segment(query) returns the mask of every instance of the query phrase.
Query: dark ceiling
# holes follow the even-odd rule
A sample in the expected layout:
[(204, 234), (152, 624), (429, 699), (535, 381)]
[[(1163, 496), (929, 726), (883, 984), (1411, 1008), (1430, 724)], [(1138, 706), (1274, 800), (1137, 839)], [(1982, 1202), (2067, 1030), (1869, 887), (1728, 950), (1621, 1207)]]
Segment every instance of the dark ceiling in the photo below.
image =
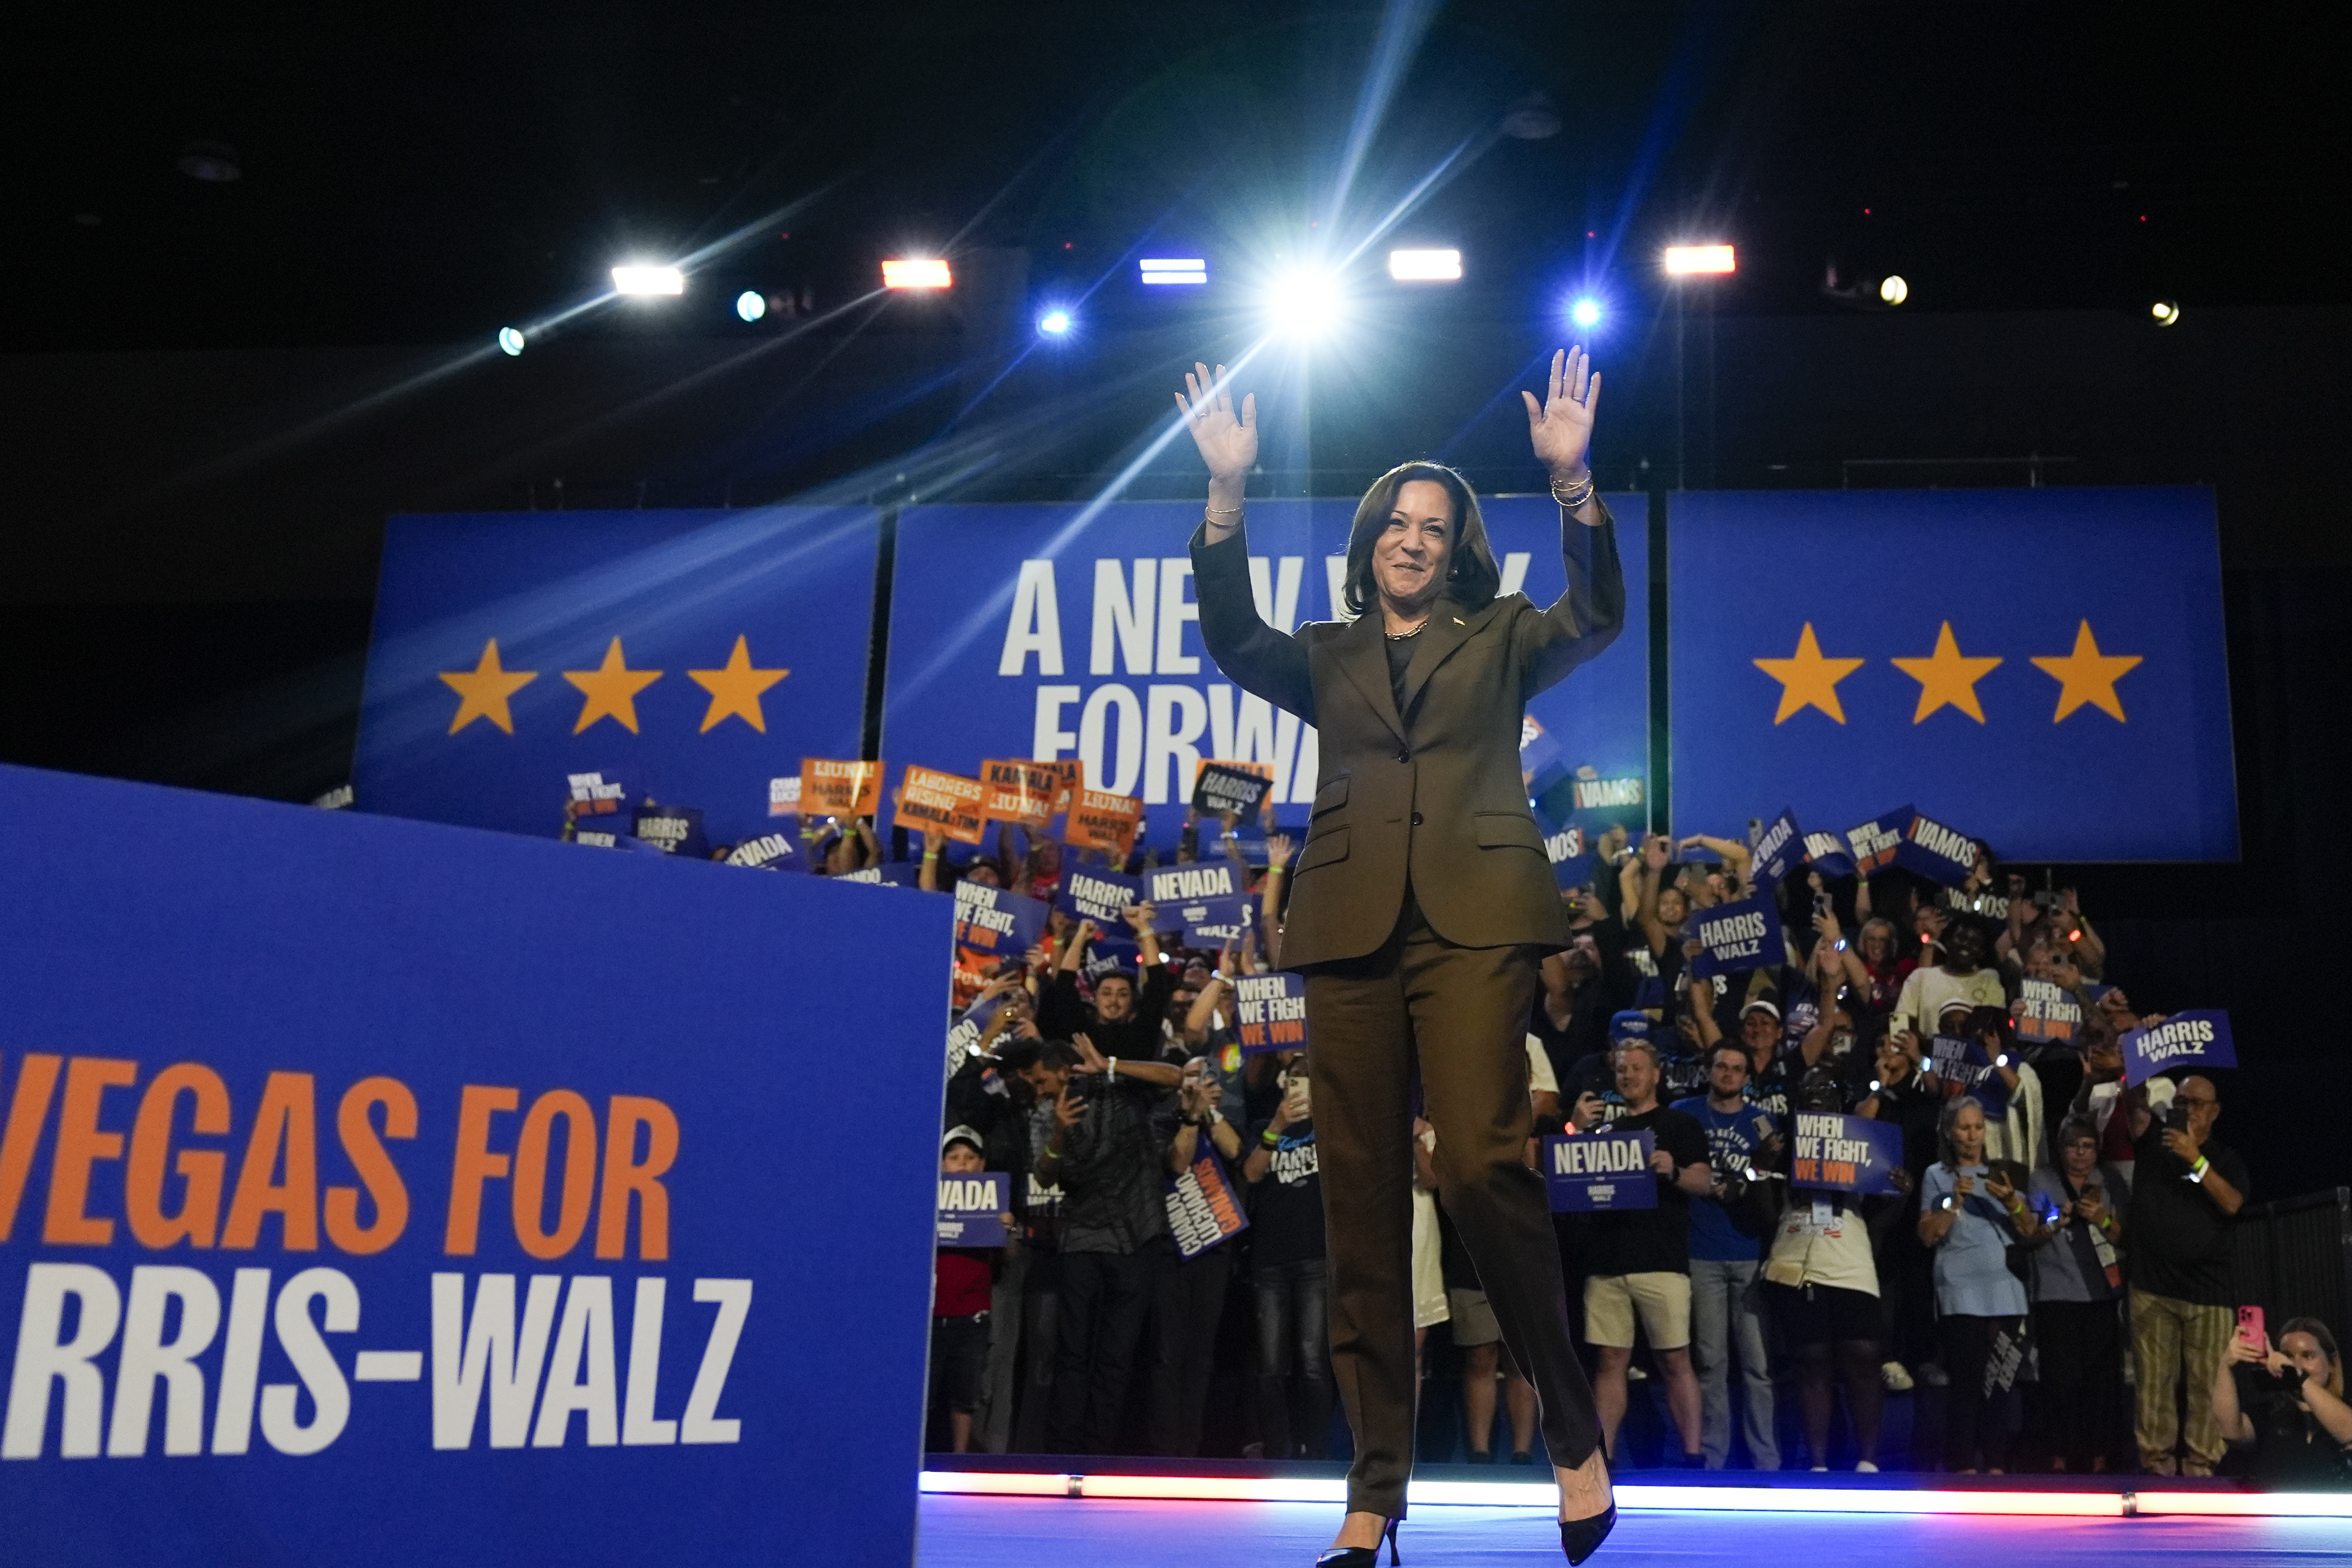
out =
[[(1027, 247), (1038, 290), (1126, 279), (1139, 247), (1176, 246), (1222, 269), (1363, 229), (1457, 146), (1468, 149), (1394, 234), (1464, 248), (1475, 292), (1533, 312), (1588, 279), (1622, 296), (1653, 289), (1655, 247), (1674, 237), (1727, 237), (1743, 254), (1722, 303), (1748, 314), (1838, 310), (1822, 281), (1904, 273), (1916, 310), (2334, 303), (2348, 296), (2332, 256), (2352, 190), (2339, 57), (2280, 11), (2135, 6), (1567, 4), (1559, 0), (1464, 0), (1447, 6), (1100, 0), (527, 5), (46, 9), (17, 23), (4, 98), (13, 172), (0, 349), (29, 350), (468, 342), (593, 294), (616, 258), (677, 256), (729, 237), (660, 331), (742, 331), (724, 305), (742, 285), (838, 303), (871, 289), (881, 256), (922, 247)], [(1416, 40), (1336, 219), (1330, 197), (1384, 22)], [(1539, 91), (1559, 105), (1559, 133), (1534, 142), (1493, 134), (1508, 107)]]

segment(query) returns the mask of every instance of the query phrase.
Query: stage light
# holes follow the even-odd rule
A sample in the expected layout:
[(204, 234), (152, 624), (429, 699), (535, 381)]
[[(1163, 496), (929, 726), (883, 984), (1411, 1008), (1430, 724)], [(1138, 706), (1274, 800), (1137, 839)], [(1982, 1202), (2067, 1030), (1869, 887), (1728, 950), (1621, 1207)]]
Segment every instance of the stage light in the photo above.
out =
[(676, 296), (683, 293), (683, 272), (675, 266), (625, 265), (613, 268), (611, 273), (615, 292), (626, 296)]
[(768, 308), (765, 297), (756, 290), (746, 290), (739, 295), (735, 301), (735, 310), (740, 319), (747, 323), (758, 321), (765, 316)]
[(1389, 268), (1391, 279), (1401, 281), (1454, 281), (1462, 278), (1461, 255), (1456, 249), (1400, 249), (1390, 252)]
[(1060, 337), (1068, 333), (1074, 323), (1070, 312), (1064, 309), (1056, 308), (1048, 310), (1039, 317), (1036, 324), (1038, 331), (1049, 336)]
[(1577, 299), (1571, 305), (1569, 312), (1571, 322), (1578, 328), (1589, 330), (1596, 326), (1601, 319), (1602, 310), (1600, 302), (1592, 297)]
[(2181, 315), (2181, 309), (2177, 302), (2169, 300), (2160, 300), (2151, 306), (2152, 319), (2160, 326), (2168, 327), (2178, 323)]
[(952, 279), (948, 262), (939, 258), (892, 258), (882, 261), (883, 287), (892, 289), (932, 289), (951, 288)]
[(500, 351), (509, 357), (519, 356), (524, 350), (527, 342), (524, 334), (517, 329), (509, 326), (500, 328), (497, 334), (497, 344)]
[(1878, 291), (1880, 299), (1888, 306), (1899, 306), (1907, 300), (1908, 289), (1906, 280), (1898, 275), (1890, 275), (1881, 281)]
[(1667, 247), (1664, 252), (1664, 269), (1670, 276), (1709, 274), (1728, 274), (1737, 270), (1734, 247), (1727, 244), (1708, 245)]
[(1139, 261), (1140, 281), (1147, 285), (1204, 285), (1207, 280), (1205, 260), (1202, 258), (1145, 258)]
[(1317, 336), (1337, 323), (1343, 313), (1341, 302), (1334, 279), (1321, 274), (1302, 270), (1286, 275), (1276, 280), (1266, 295), (1266, 310), (1274, 330), (1294, 337)]

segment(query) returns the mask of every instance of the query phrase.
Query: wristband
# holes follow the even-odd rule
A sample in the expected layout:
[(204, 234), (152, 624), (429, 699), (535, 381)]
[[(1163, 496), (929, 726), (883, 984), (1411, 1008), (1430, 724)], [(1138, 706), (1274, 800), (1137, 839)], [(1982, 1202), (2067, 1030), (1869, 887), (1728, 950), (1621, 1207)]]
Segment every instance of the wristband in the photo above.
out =
[(1280, 1133), (1270, 1125), (1261, 1135), (1262, 1145), (1270, 1150), (1276, 1148), (1280, 1140)]
[(1108, 1058), (1108, 1079), (1115, 1081), (1118, 1064), (1118, 1059), (1115, 1056)]
[(2200, 1153), (2189, 1169), (2189, 1179), (2201, 1184), (2210, 1168), (2210, 1160)]
[(1267, 874), (1269, 878), (1280, 877), (1286, 873), (1286, 866), (1276, 865), (1268, 868)]

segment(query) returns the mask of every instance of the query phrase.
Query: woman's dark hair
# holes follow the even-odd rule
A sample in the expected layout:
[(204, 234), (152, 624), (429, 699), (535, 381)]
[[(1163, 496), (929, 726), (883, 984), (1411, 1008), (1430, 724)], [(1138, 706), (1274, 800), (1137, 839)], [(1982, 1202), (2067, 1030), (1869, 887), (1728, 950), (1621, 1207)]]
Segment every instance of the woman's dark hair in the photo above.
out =
[(2064, 1150), (2079, 1140), (2089, 1140), (2096, 1148), (2100, 1140), (2099, 1129), (2089, 1117), (2069, 1115), (2062, 1121), (2053, 1141), (2053, 1152), (2062, 1154)]
[(1378, 594), (1372, 573), (1372, 549), (1389, 524), (1400, 488), (1410, 481), (1425, 480), (1443, 486), (1453, 501), (1455, 525), (1444, 595), (1466, 609), (1482, 609), (1497, 595), (1502, 575), (1494, 555), (1475, 495), (1465, 479), (1451, 468), (1422, 459), (1402, 464), (1380, 477), (1364, 494), (1352, 521), (1346, 558), (1344, 602), (1351, 614), (1360, 616), (1378, 605)]

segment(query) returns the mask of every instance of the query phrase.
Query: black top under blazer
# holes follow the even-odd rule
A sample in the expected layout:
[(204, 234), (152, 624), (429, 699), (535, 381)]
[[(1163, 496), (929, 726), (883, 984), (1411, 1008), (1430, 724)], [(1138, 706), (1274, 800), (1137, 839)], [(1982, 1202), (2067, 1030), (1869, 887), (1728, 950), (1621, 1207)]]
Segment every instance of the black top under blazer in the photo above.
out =
[(1527, 795), (1518, 757), (1525, 702), (1608, 647), (1623, 624), (1625, 584), (1606, 507), (1592, 528), (1562, 517), (1567, 593), (1547, 610), (1517, 593), (1475, 608), (1441, 598), (1421, 634), (1404, 677), (1402, 712), (1392, 692), (1380, 614), (1303, 625), (1285, 637), (1257, 614), (1243, 529), (1211, 545), (1202, 526), (1191, 543), (1203, 642), (1222, 672), (1239, 686), (1318, 727), (1320, 769), (1307, 838), (1295, 862), (1280, 958), (1288, 970), (1364, 956), (1383, 945), (1396, 926), (1410, 887), (1430, 927), (1444, 941), (1468, 948), (1530, 944), (1553, 952), (1570, 943), (1570, 924)]

